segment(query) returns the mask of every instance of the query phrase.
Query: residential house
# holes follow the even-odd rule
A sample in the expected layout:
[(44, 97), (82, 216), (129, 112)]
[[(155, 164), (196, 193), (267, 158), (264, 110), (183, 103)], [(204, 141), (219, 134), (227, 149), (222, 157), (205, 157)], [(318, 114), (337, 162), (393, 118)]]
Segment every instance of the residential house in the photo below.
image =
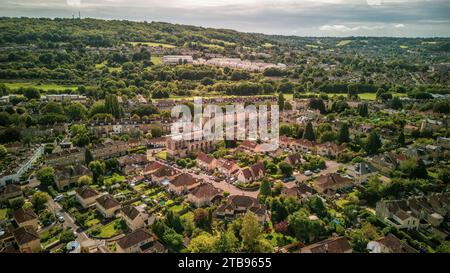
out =
[[(450, 212), (450, 193), (434, 193), (427, 196), (420, 196), (410, 197), (406, 199), (398, 200), (381, 200), (376, 205), (376, 215), (381, 219), (393, 218), (393, 215), (402, 210), (420, 221), (432, 226), (437, 227), (441, 224)], [(417, 220), (411, 225), (406, 228), (417, 228)]]
[(291, 188), (284, 187), (281, 191), (281, 195), (285, 197), (293, 197), (298, 198), (301, 200), (306, 200), (310, 198), (314, 193), (314, 189), (303, 183), (300, 183), (295, 186)]
[(366, 162), (359, 162), (361, 163), (357, 163), (354, 167), (354, 169), (356, 176), (357, 177), (355, 177), (358, 183), (366, 183), (368, 179), (368, 178), (375, 170), (375, 169), (370, 163)]
[(367, 249), (369, 253), (417, 253), (418, 251), (406, 243), (402, 241), (394, 235), (390, 233), (386, 236), (376, 240), (370, 241), (367, 246)]
[(264, 163), (260, 162), (254, 164), (249, 167), (246, 167), (240, 170), (237, 174), (237, 180), (246, 183), (254, 181), (262, 178), (266, 175), (265, 170)]
[(129, 228), (134, 231), (140, 228), (142, 228), (146, 225), (149, 218), (149, 215), (143, 209), (134, 207), (135, 206), (129, 205), (124, 207), (123, 207), (120, 212), (121, 217), (126, 223)]
[(20, 185), (14, 184), (9, 184), (4, 187), (1, 188), (0, 193), (0, 202), (3, 202), (14, 198), (23, 197), (23, 193), (21, 189)]
[(13, 233), (14, 238), (18, 246), (19, 246), (20, 252), (25, 253), (31, 253), (40, 252), (41, 250), (40, 238), (36, 230), (33, 226), (22, 226), (15, 230)]
[(313, 186), (316, 191), (320, 193), (330, 194), (334, 194), (336, 191), (351, 187), (353, 182), (351, 178), (344, 177), (337, 173), (332, 173), (330, 174), (326, 174), (322, 175), (315, 179)]
[(300, 253), (352, 253), (352, 248), (349, 242), (346, 237), (340, 236), (342, 237), (333, 237), (311, 245), (301, 248)]
[(144, 229), (145, 228), (140, 228), (123, 237), (116, 242), (116, 252), (121, 253), (167, 253), (167, 249), (158, 241), (155, 235), (148, 230)]
[(121, 203), (116, 200), (109, 194), (104, 194), (106, 195), (101, 196), (96, 199), (96, 207), (99, 212), (106, 218), (110, 218), (114, 216), (117, 211), (121, 208)]
[(83, 208), (87, 208), (94, 205), (99, 195), (95, 190), (85, 185), (75, 190), (75, 194), (76, 198)]
[(345, 147), (341, 145), (338, 145), (334, 143), (330, 142), (326, 142), (319, 145), (317, 145), (316, 150), (317, 154), (324, 157), (335, 158), (337, 158), (339, 154), (343, 152), (345, 149)]
[(163, 165), (163, 166), (151, 174), (151, 181), (154, 183), (165, 186), (168, 186), (170, 180), (171, 180), (180, 173), (179, 172), (179, 171), (171, 167)]
[(190, 174), (186, 173), (183, 173), (179, 175), (170, 180), (168, 186), (169, 190), (179, 195), (180, 195), (187, 192), (198, 185), (199, 181)]
[(239, 148), (244, 150), (250, 152), (254, 153), (258, 151), (257, 150), (258, 145), (256, 141), (245, 140), (240, 144)]
[(218, 171), (222, 174), (227, 177), (231, 177), (233, 174), (234, 173), (239, 170), (239, 166), (237, 165), (235, 161), (228, 160), (224, 159), (219, 159), (218, 162), (217, 166), (216, 166)]
[(201, 183), (201, 184), (191, 189), (187, 195), (187, 201), (193, 204), (197, 207), (209, 206), (212, 203), (216, 200), (221, 198), (222, 196), (222, 190), (215, 187), (210, 183)]
[(293, 153), (295, 154), (290, 154), (286, 157), (285, 161), (293, 167), (295, 168), (296, 167), (301, 163), (301, 155), (297, 153)]
[(245, 214), (247, 211), (251, 211), (256, 214), (260, 223), (264, 223), (267, 218), (267, 210), (266, 206), (259, 203), (257, 199), (249, 196), (239, 195), (233, 195), (229, 196), (225, 203), (218, 207), (215, 213), (216, 216), (222, 218), (234, 218), (241, 215)]
[(198, 167), (201, 169), (208, 171), (212, 171), (216, 169), (217, 164), (217, 160), (213, 157), (206, 154), (202, 152), (199, 152), (197, 156), (197, 160), (196, 162)]
[(92, 173), (89, 168), (81, 164), (74, 164), (76, 165), (61, 166), (55, 167), (55, 181), (56, 185), (59, 190), (62, 190), (66, 188), (72, 184), (76, 183), (80, 177), (85, 175), (92, 176)]
[(143, 174), (146, 175), (150, 175), (157, 171), (159, 169), (164, 166), (164, 165), (156, 161), (155, 161), (146, 165), (143, 170)]
[(37, 228), (39, 223), (39, 219), (35, 212), (30, 208), (19, 208), (14, 212), (13, 216), (15, 221), (19, 227), (30, 226)]

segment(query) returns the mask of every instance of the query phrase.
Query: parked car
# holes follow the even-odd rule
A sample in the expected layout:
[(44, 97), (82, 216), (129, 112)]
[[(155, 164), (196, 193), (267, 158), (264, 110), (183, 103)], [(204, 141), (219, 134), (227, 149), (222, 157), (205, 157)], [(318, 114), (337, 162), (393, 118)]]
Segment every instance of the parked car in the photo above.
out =
[(54, 199), (55, 202), (57, 202), (61, 201), (64, 197), (65, 196), (61, 194), (61, 195), (56, 196)]
[(308, 170), (304, 172), (304, 175), (307, 176), (311, 176), (313, 173), (309, 170)]

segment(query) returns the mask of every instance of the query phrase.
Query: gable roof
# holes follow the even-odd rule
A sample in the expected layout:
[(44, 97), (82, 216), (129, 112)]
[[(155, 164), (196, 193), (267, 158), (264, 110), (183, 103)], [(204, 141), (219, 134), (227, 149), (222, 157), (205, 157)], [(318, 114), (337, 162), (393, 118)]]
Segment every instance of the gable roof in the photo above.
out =
[(264, 176), (265, 172), (265, 167), (263, 163), (261, 162), (259, 162), (254, 164), (250, 167), (253, 174), (253, 176), (258, 176), (260, 172), (262, 172)]
[(340, 185), (344, 186), (352, 182), (353, 181), (349, 178), (344, 177), (337, 173), (330, 173), (332, 174), (327, 174), (319, 176), (315, 181), (314, 183), (319, 186), (323, 188), (327, 188), (332, 186), (335, 185)]
[(190, 194), (198, 198), (213, 198), (216, 196), (221, 194), (222, 192), (223, 191), (215, 187), (210, 183), (203, 183), (198, 186), (194, 188), (190, 191)]
[(106, 194), (96, 199), (96, 202), (102, 206), (103, 208), (108, 209), (113, 208), (119, 206), (120, 206), (120, 202), (119, 202), (113, 198), (110, 194)]
[(124, 207), (121, 210), (124, 215), (128, 218), (132, 220), (134, 220), (140, 213), (140, 211), (133, 206), (129, 205)]
[(152, 174), (153, 176), (161, 178), (162, 177), (170, 177), (175, 175), (179, 173), (176, 169), (163, 165), (163, 166), (159, 168)]
[(26, 227), (21, 227), (17, 229), (13, 232), (13, 235), (18, 245), (23, 245), (30, 242), (31, 242), (35, 240), (39, 240), (40, 238), (34, 227), (30, 226), (24, 226)]
[(199, 152), (197, 156), (197, 160), (204, 162), (208, 164), (210, 164), (215, 160), (214, 157), (208, 155), (202, 152)]
[(191, 175), (187, 173), (183, 173), (173, 178), (175, 179), (170, 180), (170, 184), (174, 185), (176, 187), (180, 187), (193, 185), (199, 182)]
[(144, 169), (144, 173), (146, 174), (154, 172), (164, 166), (160, 163), (156, 161), (155, 161), (153, 162), (152, 162), (146, 165)]
[(81, 187), (76, 189), (75, 191), (81, 198), (85, 199), (94, 197), (98, 195), (97, 191), (85, 185)]
[(19, 192), (21, 192), (21, 187), (19, 185), (15, 184), (9, 184), (7, 185), (6, 185), (3, 192), (1, 193), (5, 194), (9, 194)]
[(391, 250), (391, 252), (396, 253), (417, 253), (417, 250), (412, 247), (408, 244), (402, 241), (394, 235), (390, 233), (387, 236), (377, 240), (375, 241), (383, 245)]
[(343, 237), (337, 237), (329, 238), (320, 242), (302, 248), (300, 252), (305, 253), (303, 252), (320, 253), (343, 253), (349, 251), (353, 250), (352, 249), (347, 239), (348, 238), (341, 236)]
[(38, 219), (38, 217), (33, 210), (34, 209), (28, 208), (20, 208), (14, 212), (14, 218), (15, 220), (18, 224), (32, 220)]
[(141, 228), (133, 232), (118, 240), (117, 243), (122, 249), (126, 249), (134, 246), (150, 239), (155, 240), (156, 240), (156, 237), (149, 231), (145, 229)]

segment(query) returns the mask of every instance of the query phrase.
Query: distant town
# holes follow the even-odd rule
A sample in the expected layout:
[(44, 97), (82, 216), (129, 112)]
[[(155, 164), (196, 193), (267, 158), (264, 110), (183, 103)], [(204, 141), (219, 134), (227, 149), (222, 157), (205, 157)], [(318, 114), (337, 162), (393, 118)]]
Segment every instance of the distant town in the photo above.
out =
[[(56, 19), (0, 18), (0, 253), (416, 253), (450, 253), (450, 181), (450, 86), (450, 38), (311, 38), (276, 36), (154, 22), (146, 23), (89, 19)], [(175, 139), (171, 126), (178, 120), (170, 112), (176, 105), (186, 105), (194, 113), (194, 97), (201, 97), (204, 105), (213, 104), (225, 109), (227, 105), (277, 106), (279, 110), (279, 134), (277, 149), (267, 152), (261, 139)], [(251, 114), (244, 111), (245, 125), (240, 128), (247, 134)], [(209, 119), (203, 116), (200, 124), (205, 125)]]

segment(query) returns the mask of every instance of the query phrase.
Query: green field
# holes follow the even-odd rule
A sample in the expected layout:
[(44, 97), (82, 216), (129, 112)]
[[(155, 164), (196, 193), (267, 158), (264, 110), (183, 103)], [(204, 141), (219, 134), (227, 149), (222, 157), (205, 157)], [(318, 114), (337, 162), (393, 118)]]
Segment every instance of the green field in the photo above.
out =
[(46, 84), (27, 82), (16, 82), (14, 83), (4, 83), (8, 88), (12, 90), (16, 90), (20, 88), (33, 87), (45, 91), (51, 90), (55, 90), (60, 91), (69, 89), (70, 90), (76, 90), (78, 86), (70, 85), (61, 85), (49, 83), (50, 84)]
[(339, 46), (344, 46), (349, 44), (353, 41), (351, 40), (342, 40), (336, 45)]
[[(372, 101), (376, 100), (376, 93), (360, 93), (358, 95), (361, 100), (372, 100)], [(330, 97), (337, 96), (347, 96), (347, 94), (343, 93), (323, 93)], [(293, 98), (293, 94), (284, 94), (285, 99), (288, 100), (292, 100)], [(407, 94), (399, 93), (394, 93), (393, 96), (400, 97), (405, 97), (406, 95)], [(306, 93), (306, 95), (318, 95), (321, 93), (317, 93), (309, 92), (311, 93)]]
[(223, 41), (225, 40), (214, 39), (209, 40), (212, 41), (210, 42), (216, 44), (223, 43), (224, 45), (233, 46), (237, 44), (233, 42)]
[(113, 237), (123, 232), (125, 228), (125, 224), (119, 219), (117, 219), (98, 229), (96, 229), (100, 232), (94, 236), (98, 238), (103, 238), (105, 239)]
[(7, 213), (7, 209), (0, 209), (0, 220), (2, 220), (6, 219)]
[(158, 65), (162, 64), (162, 58), (157, 56), (151, 56), (151, 61), (154, 65)]
[(410, 47), (406, 45), (400, 45), (400, 48), (404, 49), (408, 49)]
[(156, 47), (171, 48), (175, 48), (176, 46), (174, 45), (162, 43), (152, 42), (129, 42), (134, 46), (139, 45), (139, 44), (147, 46)]

